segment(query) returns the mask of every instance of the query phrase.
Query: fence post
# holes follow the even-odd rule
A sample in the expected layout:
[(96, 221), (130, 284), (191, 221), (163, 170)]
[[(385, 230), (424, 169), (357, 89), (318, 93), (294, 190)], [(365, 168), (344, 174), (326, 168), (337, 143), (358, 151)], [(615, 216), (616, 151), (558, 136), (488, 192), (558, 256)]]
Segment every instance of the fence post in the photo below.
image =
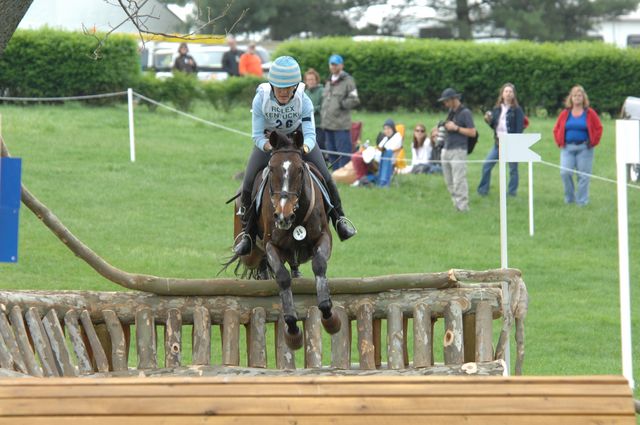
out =
[(129, 131), (130, 147), (130, 158), (131, 162), (135, 162), (135, 145), (134, 126), (133, 103), (133, 92), (132, 88), (127, 88), (128, 106)]

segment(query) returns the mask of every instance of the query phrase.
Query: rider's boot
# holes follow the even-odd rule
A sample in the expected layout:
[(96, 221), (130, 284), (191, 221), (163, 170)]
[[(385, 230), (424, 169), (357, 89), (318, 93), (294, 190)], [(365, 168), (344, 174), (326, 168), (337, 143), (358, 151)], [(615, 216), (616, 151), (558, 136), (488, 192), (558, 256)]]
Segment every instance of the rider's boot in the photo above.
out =
[(341, 241), (345, 241), (355, 235), (358, 232), (352, 222), (346, 217), (342, 208), (341, 201), (337, 186), (333, 180), (329, 180), (327, 183), (327, 187), (331, 201), (334, 207), (330, 212), (330, 217), (334, 225), (337, 234)]
[(233, 249), (234, 253), (239, 256), (247, 255), (251, 252), (253, 241), (255, 237), (254, 231), (256, 214), (254, 208), (252, 208), (251, 193), (244, 190), (241, 195), (241, 206), (236, 215), (241, 215), (242, 231), (238, 236), (239, 240)]

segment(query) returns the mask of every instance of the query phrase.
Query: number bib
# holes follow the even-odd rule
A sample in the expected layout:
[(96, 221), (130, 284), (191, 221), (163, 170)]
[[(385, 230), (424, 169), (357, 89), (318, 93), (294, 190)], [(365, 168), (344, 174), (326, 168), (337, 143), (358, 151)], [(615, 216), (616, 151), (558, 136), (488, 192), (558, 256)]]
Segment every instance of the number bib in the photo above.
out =
[(265, 121), (265, 130), (281, 130), (288, 133), (293, 131), (301, 125), (302, 105), (304, 93), (304, 83), (299, 84), (293, 97), (286, 105), (280, 105), (275, 98), (272, 93), (271, 87), (269, 83), (262, 83), (259, 87), (263, 94), (263, 98), (262, 109)]

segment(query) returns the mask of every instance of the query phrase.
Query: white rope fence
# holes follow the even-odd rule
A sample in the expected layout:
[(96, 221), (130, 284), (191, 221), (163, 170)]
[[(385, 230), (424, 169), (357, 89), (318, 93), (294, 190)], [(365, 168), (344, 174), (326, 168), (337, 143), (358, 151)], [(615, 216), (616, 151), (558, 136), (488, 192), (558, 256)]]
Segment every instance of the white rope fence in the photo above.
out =
[[(142, 100), (182, 116), (209, 126), (217, 128), (247, 137), (253, 137), (250, 133), (210, 121), (180, 110), (157, 101), (134, 91), (131, 91), (132, 95)], [(40, 102), (63, 101), (72, 101), (96, 99), (123, 96), (127, 96), (129, 91), (118, 92), (89, 95), (57, 97), (12, 97), (0, 96), (0, 101), (15, 102)], [(540, 161), (541, 164), (563, 170), (572, 172), (605, 182), (616, 184), (616, 180), (588, 173), (581, 172), (574, 169), (569, 169), (553, 163), (545, 161)], [(428, 161), (433, 164), (454, 163), (482, 164), (486, 162), (499, 162), (495, 160), (437, 160), (439, 161)], [(352, 157), (356, 155), (355, 153), (348, 153), (329, 150), (321, 150), (322, 153), (331, 155)], [(132, 162), (135, 162), (133, 131), (130, 131), (131, 140)], [(640, 190), (640, 186), (627, 183), (627, 186), (636, 190)], [(395, 158), (380, 158), (383, 160), (393, 161)], [(406, 157), (407, 162), (411, 161), (411, 157)]]

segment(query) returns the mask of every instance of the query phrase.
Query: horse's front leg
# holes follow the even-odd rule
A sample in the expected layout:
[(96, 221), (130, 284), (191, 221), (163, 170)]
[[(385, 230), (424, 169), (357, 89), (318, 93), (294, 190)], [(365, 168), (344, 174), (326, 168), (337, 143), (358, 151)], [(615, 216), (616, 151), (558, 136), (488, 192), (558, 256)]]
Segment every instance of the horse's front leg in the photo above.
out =
[(328, 281), (326, 276), (328, 259), (331, 253), (331, 243), (328, 234), (324, 233), (314, 248), (312, 263), (312, 269), (315, 276), (318, 306), (322, 314), (322, 324), (326, 331), (331, 334), (335, 334), (340, 330), (341, 324), (340, 320), (337, 315), (333, 314)]
[(285, 340), (288, 346), (293, 350), (301, 348), (303, 343), (303, 338), (301, 330), (297, 325), (297, 315), (294, 306), (291, 288), (291, 277), (289, 272), (285, 266), (279, 249), (270, 242), (267, 242), (266, 249), (267, 259), (275, 275), (276, 281), (279, 287), (283, 311), (284, 319), (287, 326), (285, 333)]

